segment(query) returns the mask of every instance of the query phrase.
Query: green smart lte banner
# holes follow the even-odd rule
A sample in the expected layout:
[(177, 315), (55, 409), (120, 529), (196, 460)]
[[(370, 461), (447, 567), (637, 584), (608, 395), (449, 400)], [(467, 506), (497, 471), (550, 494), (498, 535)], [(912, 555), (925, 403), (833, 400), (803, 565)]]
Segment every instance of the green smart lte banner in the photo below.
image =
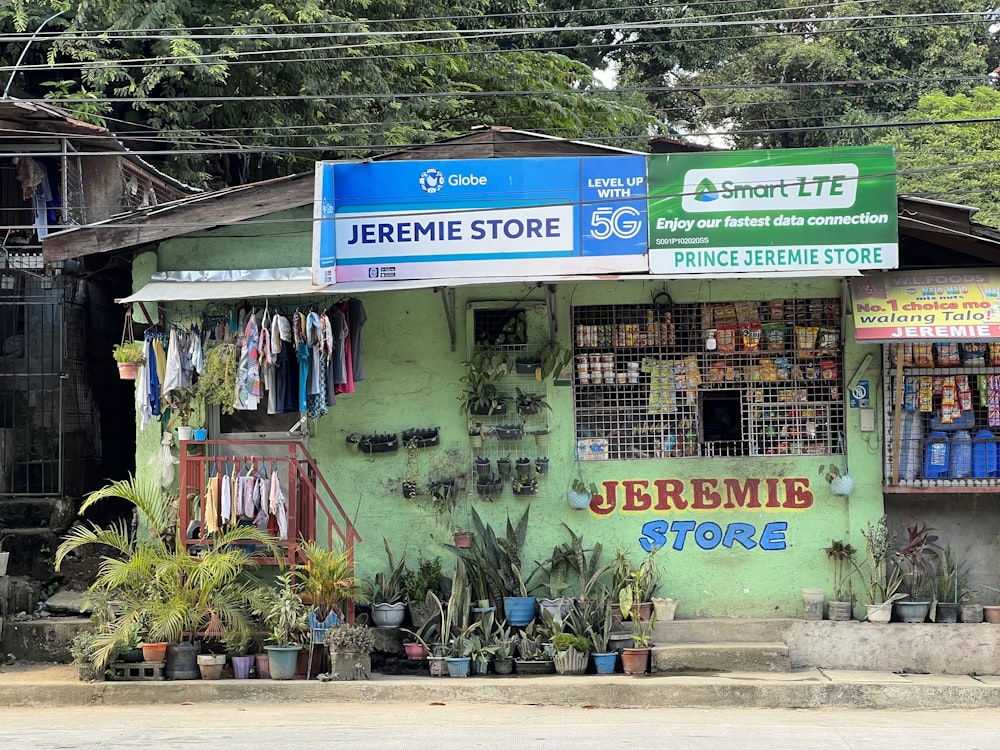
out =
[(874, 147), (745, 151), (658, 155), (648, 156), (649, 262), (651, 273), (709, 275), (772, 272), (835, 272), (898, 267), (897, 202), (894, 150), (890, 147)]

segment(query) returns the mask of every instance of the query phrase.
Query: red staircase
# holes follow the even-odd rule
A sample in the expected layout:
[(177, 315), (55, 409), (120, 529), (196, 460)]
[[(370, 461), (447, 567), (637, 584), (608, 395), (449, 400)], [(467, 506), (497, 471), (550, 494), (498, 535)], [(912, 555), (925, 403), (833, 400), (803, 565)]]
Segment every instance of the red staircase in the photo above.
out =
[[(255, 475), (262, 465), (270, 473), (275, 466), (288, 503), (288, 538), (277, 543), (284, 553), (281, 559), (265, 556), (255, 558), (262, 564), (278, 564), (282, 562), (290, 566), (303, 561), (297, 551), (297, 540), (316, 541), (347, 550), (353, 560), (354, 546), (361, 538), (304, 444), (297, 440), (248, 440), (244, 441), (210, 440), (206, 441), (181, 441), (180, 446), (180, 496), (179, 527), (182, 544), (188, 548), (210, 544), (211, 540), (205, 529), (205, 497), (210, 468), (214, 467), (215, 473), (224, 475), (226, 462), (250, 469)], [(192, 518), (200, 521), (190, 529)]]

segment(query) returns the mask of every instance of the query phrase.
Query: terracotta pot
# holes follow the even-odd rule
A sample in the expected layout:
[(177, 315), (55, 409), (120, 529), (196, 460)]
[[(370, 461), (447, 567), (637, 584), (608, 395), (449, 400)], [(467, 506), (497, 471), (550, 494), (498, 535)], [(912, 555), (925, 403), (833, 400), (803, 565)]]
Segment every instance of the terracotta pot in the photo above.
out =
[(472, 532), (455, 532), (453, 536), (454, 544), (457, 548), (467, 549), (472, 547), (473, 537)]
[(1000, 605), (983, 605), (983, 611), (984, 621), (990, 623), (1000, 623)]
[(138, 372), (139, 364), (134, 362), (117, 362), (120, 378), (122, 380), (136, 380)]
[(429, 653), (422, 643), (416, 642), (418, 643), (404, 643), (404, 649), (408, 660), (420, 660), (426, 658)]
[(142, 643), (141, 646), (143, 654), (143, 661), (149, 663), (161, 663), (166, 661), (167, 642), (155, 642), (153, 643)]
[(648, 669), (651, 651), (651, 648), (624, 648), (621, 655), (623, 670), (624, 674), (644, 674)]

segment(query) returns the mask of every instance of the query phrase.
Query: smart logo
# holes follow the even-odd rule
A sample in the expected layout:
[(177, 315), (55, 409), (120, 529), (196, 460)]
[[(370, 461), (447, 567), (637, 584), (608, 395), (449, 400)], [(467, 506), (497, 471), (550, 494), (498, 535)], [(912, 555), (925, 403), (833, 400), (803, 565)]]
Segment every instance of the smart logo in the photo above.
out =
[(429, 168), (421, 173), (419, 180), (419, 184), (422, 190), (429, 194), (435, 194), (444, 186), (445, 180), (444, 175), (438, 170), (434, 168)]
[(718, 190), (714, 183), (706, 177), (700, 182), (695, 190), (695, 194), (694, 199), (699, 202), (704, 203), (715, 201), (719, 198)]
[(685, 174), (682, 192), (682, 209), (690, 213), (745, 211), (804, 210), (849, 208), (855, 204), (859, 171), (855, 163), (838, 164), (692, 169)]

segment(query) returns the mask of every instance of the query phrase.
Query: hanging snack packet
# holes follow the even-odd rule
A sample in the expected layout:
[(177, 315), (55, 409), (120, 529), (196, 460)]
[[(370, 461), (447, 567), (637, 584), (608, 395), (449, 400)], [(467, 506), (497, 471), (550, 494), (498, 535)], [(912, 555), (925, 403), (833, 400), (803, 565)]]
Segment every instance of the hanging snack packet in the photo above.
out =
[(788, 358), (783, 357), (775, 360), (776, 372), (776, 379), (780, 381), (787, 380), (791, 377), (791, 364)]
[(957, 391), (954, 376), (950, 376), (942, 378), (941, 408), (941, 424), (951, 424), (956, 417), (960, 416), (960, 412), (958, 413)]
[(780, 321), (784, 320), (784, 299), (773, 299), (768, 302), (769, 314), (769, 321)]
[(923, 413), (929, 413), (933, 411), (933, 379), (928, 376), (921, 376), (919, 379), (918, 404), (918, 410)]
[(992, 366), (1000, 366), (1000, 342), (990, 342), (988, 345), (989, 365)]
[(987, 378), (987, 405), (988, 427), (1000, 427), (1000, 376), (996, 375), (989, 375)]
[(761, 346), (762, 328), (759, 322), (747, 323), (741, 325), (742, 347), (742, 351), (759, 351)]
[(767, 323), (762, 326), (762, 334), (764, 345), (764, 349), (770, 351), (783, 351), (785, 347), (785, 323)]
[(962, 412), (967, 412), (972, 410), (972, 399), (970, 386), (968, 376), (962, 375), (955, 378), (958, 397), (958, 404)]
[(837, 366), (835, 360), (831, 359), (823, 359), (820, 361), (821, 377), (824, 380), (835, 380), (837, 377)]
[(902, 344), (892, 344), (889, 349), (890, 355), (890, 361), (893, 366), (896, 366), (898, 357), (902, 351), (903, 362), (902, 363), (903, 367), (909, 367), (913, 366), (913, 347), (912, 343), (906, 343)]
[(903, 410), (910, 412), (917, 411), (918, 403), (918, 397), (919, 385), (918, 378), (910, 376), (906, 376), (904, 380)]
[(719, 326), (716, 332), (717, 348), (720, 353), (735, 353), (736, 349), (736, 338), (737, 328), (735, 324), (728, 323)]
[(840, 331), (836, 328), (823, 326), (819, 328), (817, 344), (817, 348), (822, 353), (828, 353), (838, 349), (840, 341)]
[(986, 364), (986, 353), (987, 347), (985, 343), (963, 343), (961, 346), (961, 362), (963, 367), (984, 367)]
[(759, 374), (760, 380), (767, 382), (773, 382), (777, 380), (777, 368), (775, 362), (769, 359), (763, 359), (759, 361)]
[(918, 367), (934, 367), (934, 360), (932, 350), (932, 344), (928, 343), (913, 343), (913, 357), (914, 365)]
[(933, 345), (936, 351), (935, 361), (937, 366), (942, 367), (955, 367), (959, 366), (960, 362), (958, 347), (958, 343), (939, 343)]
[(816, 343), (819, 329), (818, 327), (804, 326), (796, 326), (795, 331), (796, 349), (800, 356), (804, 358), (812, 358), (815, 353)]

